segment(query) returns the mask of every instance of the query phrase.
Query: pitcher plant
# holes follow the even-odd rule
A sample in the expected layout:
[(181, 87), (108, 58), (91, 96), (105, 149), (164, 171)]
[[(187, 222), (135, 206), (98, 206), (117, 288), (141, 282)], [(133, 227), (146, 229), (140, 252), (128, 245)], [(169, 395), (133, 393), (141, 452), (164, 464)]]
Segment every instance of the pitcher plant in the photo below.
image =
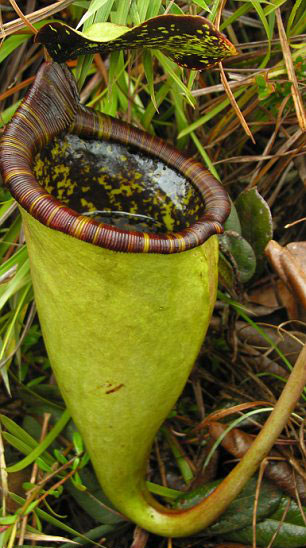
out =
[[(148, 492), (145, 481), (148, 460), (155, 435), (182, 391), (206, 333), (216, 298), (218, 271), (218, 238), (230, 209), (228, 197), (221, 184), (200, 164), (161, 140), (134, 127), (81, 105), (73, 76), (65, 64), (52, 62), (43, 64), (33, 85), (7, 128), (1, 141), (0, 157), (3, 180), (17, 201), (22, 215), (30, 260), (36, 304), (48, 355), (64, 400), (84, 440), (98, 479), (106, 495), (119, 511), (145, 529), (159, 535), (178, 537), (196, 533), (216, 520), (253, 474), (281, 431), (300, 393), (301, 367), (295, 368), (276, 408), (248, 453), (217, 489), (199, 504), (190, 509), (174, 510), (161, 505)], [(74, 33), (66, 25), (52, 24), (43, 29), (38, 37), (48, 46), (46, 36)], [(184, 50), (184, 58), (177, 59), (191, 68), (198, 68), (199, 59), (195, 51), (189, 58)], [(53, 57), (61, 51), (59, 62), (65, 61), (64, 48), (55, 40), (50, 51)], [(87, 52), (99, 46), (88, 46), (88, 37), (79, 38), (86, 41)]]

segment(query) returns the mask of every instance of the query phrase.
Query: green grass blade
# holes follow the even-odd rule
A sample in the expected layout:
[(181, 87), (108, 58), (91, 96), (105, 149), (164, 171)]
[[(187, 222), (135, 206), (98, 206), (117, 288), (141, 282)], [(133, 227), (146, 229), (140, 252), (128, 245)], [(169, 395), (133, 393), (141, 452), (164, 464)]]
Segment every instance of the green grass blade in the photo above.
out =
[(3, 437), (6, 441), (9, 444), (20, 452), (26, 455), (30, 454), (32, 450), (32, 448), (23, 441), (18, 438), (15, 436), (7, 432), (3, 432)]
[(304, 0), (296, 0), (293, 7), (292, 7), (288, 20), (286, 32), (287, 36), (290, 36), (291, 32), (291, 31), (295, 17), (300, 6), (302, 5), (303, 1)]
[(7, 261), (0, 266), (0, 276), (1, 276), (6, 272), (13, 266), (16, 265), (20, 267), (21, 266), (28, 260), (28, 255), (26, 246), (22, 246), (17, 250), (15, 254), (10, 257)]
[(173, 4), (172, 4), (170, 8), (168, 13), (171, 14), (180, 15), (184, 15), (184, 12), (181, 7), (180, 7), (175, 3)]
[(179, 491), (156, 484), (149, 481), (147, 481), (146, 484), (147, 486), (149, 491), (154, 494), (170, 499), (177, 499), (178, 496), (181, 496), (181, 491)]
[[(202, 125), (213, 118), (228, 106), (230, 102), (228, 98), (226, 98), (210, 111), (191, 124), (183, 130), (182, 130), (178, 136), (178, 138), (181, 138), (195, 130)], [(234, 93), (235, 98), (239, 97), (245, 90), (245, 88), (243, 88)]]
[(154, 50), (154, 55), (159, 61), (162, 66), (165, 73), (169, 75), (172, 80), (177, 84), (179, 88), (183, 93), (185, 95), (186, 99), (193, 108), (195, 104), (195, 101), (190, 91), (182, 81), (178, 75), (176, 71), (177, 67), (174, 62), (170, 60), (161, 52), (157, 50)]
[(0, 128), (1, 128), (8, 123), (16, 111), (19, 106), (21, 102), (22, 101), (18, 101), (4, 110), (1, 114), (0, 112)]
[(210, 158), (208, 154), (202, 145), (200, 141), (194, 132), (192, 130), (191, 135), (191, 137), (201, 156), (210, 172), (220, 181), (220, 178), (217, 171)]
[(22, 428), (11, 419), (5, 415), (1, 414), (0, 416), (0, 420), (2, 424), (10, 434), (12, 434), (17, 438), (22, 441), (30, 447), (30, 449), (34, 449), (37, 445), (37, 441), (31, 436)]
[[(101, 544), (98, 544), (93, 541), (67, 525), (58, 519), (44, 511), (39, 508), (35, 508), (35, 513), (43, 520), (58, 528), (75, 536), (79, 537), (84, 540), (89, 544), (100, 547), (101, 548)], [(26, 501), (25, 499), (14, 493), (10, 492), (10, 497), (16, 502), (22, 506)]]
[(112, 19), (111, 17), (112, 22), (118, 24), (125, 25), (127, 21), (129, 12), (131, 5), (132, 0), (126, 0), (123, 2), (120, 0), (117, 3), (117, 9), (112, 15)]
[(210, 14), (211, 12), (211, 10), (207, 4), (205, 0), (193, 0), (195, 4), (196, 4), (201, 8), (209, 12)]
[[(145, 129), (148, 130), (153, 118), (156, 111), (155, 106), (154, 106), (153, 102), (149, 102), (146, 108), (142, 118), (142, 124)], [(171, 88), (171, 84), (170, 80), (167, 80), (159, 89), (155, 96), (156, 102), (156, 106), (157, 104), (158, 108), (165, 99), (169, 92)]]
[(265, 15), (269, 15), (270, 13), (275, 12), (276, 9), (281, 6), (288, 1), (286, 0), (274, 0), (271, 2), (267, 2), (268, 5), (263, 9)]
[(214, 453), (225, 437), (233, 428), (235, 428), (248, 417), (261, 413), (265, 413), (273, 411), (273, 407), (265, 407), (267, 408), (256, 409), (242, 415), (232, 422), (230, 424), (224, 431), (218, 439), (214, 443), (206, 458), (203, 467), (203, 471), (207, 467)]
[(269, 41), (270, 43), (271, 38), (271, 34), (269, 25), (263, 9), (259, 1), (257, 0), (249, 0), (253, 7), (256, 11), (262, 23)]
[(214, 0), (213, 4), (210, 9), (210, 13), (207, 18), (211, 21), (214, 22), (220, 3), (221, 0)]
[(25, 42), (30, 38), (30, 35), (26, 34), (20, 34), (18, 35), (14, 35), (10, 36), (6, 39), (4, 41), (0, 50), (0, 63), (4, 61), (13, 51)]
[(87, 11), (86, 12), (80, 20), (76, 28), (77, 29), (79, 29), (85, 22), (88, 18), (92, 16), (110, 0), (92, 0)]
[[(2, 240), (0, 242), (0, 257), (3, 258), (7, 251), (11, 246), (11, 245), (15, 245), (15, 243), (17, 239), (20, 232), (21, 224), (21, 220), (20, 216), (17, 216), (15, 220), (11, 223), (8, 229), (5, 233)], [(1, 214), (0, 217), (1, 219)]]
[[(97, 10), (86, 19), (83, 26), (83, 30), (87, 29), (95, 22), (103, 22), (107, 20), (113, 6), (115, 0), (107, 0), (104, 4), (100, 6)], [(76, 78), (80, 89), (82, 88), (91, 66), (93, 58), (93, 55), (89, 54), (87, 55), (82, 55), (78, 57), (77, 65), (76, 70)]]
[[(220, 25), (220, 29), (221, 31), (233, 23), (237, 20), (242, 16), (249, 12), (251, 10), (251, 6), (247, 3), (246, 3), (241, 6), (230, 16)], [(207, 17), (212, 20), (213, 20), (212, 16)]]
[[(16, 34), (12, 35), (5, 39), (0, 48), (0, 63), (4, 61), (14, 50), (32, 37), (32, 35), (28, 34)], [(33, 26), (38, 30), (42, 27), (47, 23), (50, 23), (55, 20), (50, 19), (48, 20), (43, 20), (36, 23), (35, 22)]]
[[(255, 329), (269, 344), (275, 351), (279, 356), (290, 371), (292, 370), (292, 365), (283, 353), (278, 347), (276, 343), (272, 340), (260, 326), (249, 317), (246, 311), (243, 306), (239, 303), (223, 294), (221, 291), (218, 291), (218, 298), (224, 302), (231, 305), (241, 317)], [(304, 391), (306, 394), (306, 387)]]
[(7, 328), (2, 347), (0, 354), (0, 360), (2, 360), (6, 351), (8, 344), (12, 334), (14, 328), (20, 313), (25, 303), (26, 298), (31, 288), (31, 284), (28, 284), (21, 293), (18, 299), (18, 301), (15, 305), (13, 311), (13, 315), (11, 315), (11, 319)]
[(14, 277), (8, 282), (4, 284), (3, 289), (0, 285), (0, 311), (10, 298), (27, 284), (31, 284), (30, 267), (28, 258), (19, 268), (16, 273)]
[[(158, 15), (161, 11), (162, 0), (149, 0), (151, 1), (146, 3), (150, 5), (148, 5), (145, 18), (149, 19), (150, 18)], [(141, 3), (144, 3), (144, 0), (140, 0)]]
[(47, 435), (41, 443), (26, 457), (19, 462), (14, 465), (7, 468), (7, 472), (16, 472), (21, 470), (25, 468), (34, 462), (50, 445), (56, 438), (60, 433), (69, 421), (70, 417), (68, 410), (65, 410), (61, 417), (52, 429)]

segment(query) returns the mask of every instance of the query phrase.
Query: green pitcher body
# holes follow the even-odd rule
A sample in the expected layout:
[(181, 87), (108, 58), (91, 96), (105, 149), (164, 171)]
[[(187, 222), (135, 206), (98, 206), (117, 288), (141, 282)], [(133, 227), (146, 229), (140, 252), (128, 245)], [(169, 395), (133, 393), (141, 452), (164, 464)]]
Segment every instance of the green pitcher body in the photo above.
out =
[(60, 389), (71, 415), (82, 434), (98, 477), (105, 492), (119, 510), (126, 514), (125, 502), (128, 493), (129, 506), (140, 479), (144, 481), (147, 462), (154, 436), (174, 405), (184, 386), (202, 343), (210, 318), (216, 295), (218, 246), (217, 238), (213, 236), (204, 245), (181, 254), (169, 255), (122, 253), (99, 248), (43, 226), (23, 210), (36, 303), (47, 351)]
[[(216, 234), (222, 232), (222, 224), (229, 212), (229, 201), (223, 188), (203, 166), (162, 141), (131, 126), (80, 106), (74, 81), (66, 65), (45, 64), (35, 83), (8, 127), (1, 144), (1, 161), (4, 180), (17, 200), (23, 217), (37, 309), (48, 354), (58, 385), (69, 410), (83, 437), (101, 486), (117, 509), (144, 528), (162, 535), (183, 536), (202, 529), (202, 508), (193, 509), (198, 516), (194, 522), (188, 511), (180, 512), (164, 508), (150, 496), (145, 485), (146, 469), (154, 437), (182, 391), (206, 334), (216, 297), (218, 266), (218, 242)], [(125, 226), (131, 217), (132, 225)]]

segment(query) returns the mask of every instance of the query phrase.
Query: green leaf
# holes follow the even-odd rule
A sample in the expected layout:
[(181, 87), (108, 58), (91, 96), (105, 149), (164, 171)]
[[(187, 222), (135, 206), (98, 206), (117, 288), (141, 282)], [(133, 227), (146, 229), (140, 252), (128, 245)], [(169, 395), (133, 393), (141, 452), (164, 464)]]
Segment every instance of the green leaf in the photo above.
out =
[(79, 22), (77, 28), (79, 28), (84, 22), (107, 2), (109, 1), (107, 0), (92, 0), (89, 7), (87, 11), (83, 16)]
[[(35, 515), (46, 521), (51, 524), (57, 528), (61, 529), (75, 536), (77, 535), (80, 539), (85, 540), (88, 544), (98, 546), (102, 546), (96, 543), (89, 538), (75, 530), (58, 519), (44, 511), (39, 508), (35, 508)], [(14, 493), (10, 492), (10, 498), (22, 506), (26, 502), (25, 499)], [(101, 535), (103, 536), (104, 533), (109, 531), (109, 529), (106, 525), (105, 527), (101, 527)]]
[[(162, 0), (150, 0), (148, 3), (145, 15), (144, 14), (142, 20), (151, 18), (157, 16), (160, 10), (162, 2)], [(144, 3), (143, 0), (138, 0), (139, 8), (139, 10)]]
[(174, 15), (161, 15), (147, 20), (131, 29), (111, 23), (95, 23), (83, 33), (73, 29), (67, 25), (59, 22), (45, 25), (36, 36), (36, 41), (43, 44), (55, 61), (62, 62), (80, 55), (91, 54), (96, 52), (105, 53), (131, 48), (152, 48), (159, 49), (178, 64), (188, 68), (202, 70), (210, 67), (226, 57), (237, 54), (235, 47), (215, 28), (211, 22), (200, 16)]
[[(0, 52), (0, 63), (18, 47), (28, 40), (32, 37), (30, 34), (18, 34), (7, 37), (1, 45)], [(46, 19), (38, 22), (33, 25), (36, 29), (40, 29), (47, 24), (51, 24), (50, 19), (47, 23)]]
[(3, 425), (6, 429), (6, 430), (12, 434), (17, 438), (22, 441), (31, 449), (35, 448), (37, 445), (37, 441), (31, 436), (22, 428), (18, 425), (11, 419), (10, 418), (5, 416), (6, 415), (0, 415), (0, 420)]
[[(250, 480), (237, 498), (232, 502), (228, 508), (222, 515), (218, 521), (204, 531), (200, 533), (200, 536), (209, 537), (217, 535), (223, 535), (226, 533), (238, 530), (248, 525), (252, 525), (257, 480), (255, 477)], [(262, 520), (266, 517), (271, 515), (278, 507), (281, 501), (282, 494), (278, 489), (268, 482), (262, 481), (259, 497), (256, 516), (258, 521)], [(215, 490), (222, 480), (219, 480), (203, 486), (186, 495), (181, 496), (176, 502), (175, 507), (182, 509), (191, 507), (201, 501)]]
[[(31, 284), (30, 267), (28, 258), (25, 258), (24, 262), (19, 264), (16, 274), (6, 283), (0, 286), (0, 311), (4, 306), (8, 300), (27, 284)], [(0, 270), (1, 274), (9, 270), (9, 263), (18, 264), (20, 257), (19, 255), (17, 259), (17, 252), (11, 257), (12, 261), (8, 260), (1, 266)]]
[(166, 499), (177, 499), (177, 498), (181, 493), (182, 492), (167, 487), (147, 481), (146, 483), (148, 490), (152, 493), (165, 498)]
[[(151, 123), (153, 117), (156, 112), (155, 106), (154, 106), (153, 102), (148, 102), (146, 109), (142, 118), (142, 124), (145, 129), (148, 130)], [(156, 94), (156, 104), (159, 108), (159, 106), (165, 99), (171, 88), (171, 82), (169, 78), (165, 83), (161, 85)]]
[[(110, 535), (114, 531), (117, 537), (122, 533), (124, 534), (127, 526), (123, 523), (121, 526), (105, 525), (100, 525), (86, 532), (82, 537), (76, 537), (72, 540), (77, 543), (82, 545), (89, 546), (89, 541), (96, 546), (101, 548), (101, 544), (93, 543), (94, 539), (98, 540), (106, 535)], [(74, 544), (70, 542), (60, 545), (60, 548), (74, 548)], [(102, 548), (106, 546), (103, 544)], [(83, 539), (87, 539), (87, 542)]]
[(84, 447), (83, 440), (79, 432), (77, 431), (76, 430), (73, 434), (73, 442), (75, 450), (77, 454), (82, 454), (83, 450), (84, 452)]
[[(197, 136), (195, 132), (192, 131), (190, 135), (201, 156), (208, 168), (212, 175), (213, 175), (217, 178), (216, 179), (220, 181), (220, 178), (216, 169), (209, 155), (202, 144), (200, 140)], [(185, 127), (188, 126), (187, 121), (186, 119), (186, 122)], [(184, 141), (182, 140), (184, 139), (179, 137), (180, 141)], [(184, 140), (186, 140), (187, 135), (185, 135)]]
[[(291, 524), (296, 525), (302, 526), (306, 527), (306, 525), (300, 508), (296, 502), (292, 499), (290, 499), (286, 496), (283, 496), (277, 510), (272, 514), (271, 518), (282, 521), (284, 514), (287, 514), (284, 521)], [(306, 508), (303, 507), (304, 515), (306, 512)], [(290, 504), (288, 504), (290, 500)]]
[(291, 30), (294, 20), (295, 17), (301, 4), (302, 4), (303, 0), (296, 0), (291, 10), (288, 20), (286, 32), (287, 36), (289, 37), (291, 33)]
[(256, 269), (256, 259), (255, 254), (251, 246), (244, 238), (234, 231), (227, 231), (219, 238), (221, 249), (230, 261), (230, 262), (235, 264), (237, 271), (239, 280), (242, 284), (248, 282), (254, 274)]
[(18, 35), (14, 35), (10, 36), (6, 39), (4, 41), (1, 47), (0, 54), (0, 62), (3, 62), (6, 58), (9, 55), (18, 47), (24, 43), (25, 41), (29, 39), (30, 35), (28, 34), (20, 34)]
[[(276, 511), (267, 519), (256, 525), (256, 544), (259, 548), (268, 546), (274, 534), (277, 533), (273, 544), (273, 548), (301, 548), (306, 545), (306, 528), (301, 511), (295, 502), (286, 497), (282, 497), (281, 502)], [(250, 526), (234, 532), (231, 532), (223, 537), (225, 540), (241, 542), (247, 544), (252, 543), (253, 537), (253, 528)], [(304, 513), (306, 512), (306, 508), (304, 507)]]
[(7, 432), (3, 432), (3, 437), (9, 444), (20, 452), (26, 455), (30, 454), (32, 450), (32, 448), (23, 441), (21, 440), (17, 437)]
[(103, 524), (115, 524), (123, 521), (124, 518), (117, 512), (112, 510), (112, 506), (111, 504), (104, 494), (93, 473), (89, 469), (84, 469), (79, 472), (82, 483), (87, 489), (87, 491), (80, 491), (70, 480), (66, 487), (70, 494), (85, 512), (97, 522)]
[(151, 100), (154, 106), (156, 111), (158, 112), (158, 107), (156, 101), (154, 89), (154, 77), (153, 64), (152, 55), (151, 51), (144, 51), (143, 54), (143, 63), (145, 75), (148, 83), (149, 92), (151, 97)]
[(258, 192), (256, 188), (244, 191), (240, 194), (235, 203), (241, 225), (242, 236), (247, 240), (254, 250), (257, 262), (256, 274), (258, 274), (262, 269), (264, 254), (264, 250), (268, 242), (272, 239), (273, 233), (271, 212), (267, 203)]
[(239, 218), (236, 207), (235, 206), (231, 200), (231, 211), (229, 216), (224, 224), (224, 230), (227, 231), (234, 231), (241, 235), (241, 226)]
[(186, 86), (177, 73), (177, 68), (172, 61), (168, 59), (162, 52), (155, 51), (155, 55), (162, 67), (165, 72), (174, 82), (178, 87), (185, 95), (186, 99), (193, 108), (195, 105), (195, 100), (191, 94), (190, 90)]
[(211, 13), (211, 10), (205, 1), (206, 0), (194, 0), (195, 5), (196, 4), (203, 9), (204, 9), (210, 13)]
[(8, 107), (1, 113), (0, 122), (0, 128), (1, 128), (10, 121), (10, 120), (19, 106), (21, 102), (22, 101), (18, 101), (12, 105)]
[(221, 251), (219, 254), (219, 263), (218, 267), (219, 283), (232, 295), (236, 296), (237, 288), (237, 284), (234, 267), (230, 263), (225, 257)]
[(169, 14), (184, 15), (184, 12), (181, 7), (180, 7), (175, 3), (173, 4), (172, 4), (168, 12)]
[[(228, 98), (224, 99), (224, 100), (217, 104), (217, 106), (211, 109), (203, 116), (197, 119), (183, 130), (179, 133), (178, 138), (181, 138), (195, 130), (199, 127), (203, 125), (207, 122), (212, 119), (223, 110), (231, 103)], [(240, 89), (233, 93), (236, 100), (239, 95), (243, 94), (244, 88)]]
[(265, 15), (264, 11), (259, 1), (257, 0), (248, 0), (252, 3), (253, 7), (256, 11), (262, 23), (268, 38), (268, 39), (270, 43), (271, 37), (271, 33), (268, 22)]
[(41, 443), (28, 455), (23, 459), (14, 465), (7, 468), (7, 472), (15, 472), (24, 469), (37, 459), (49, 446), (53, 442), (63, 429), (66, 425), (70, 419), (69, 412), (66, 410), (50, 432), (47, 435)]
[[(0, 244), (0, 257), (2, 258), (5, 254), (14, 241), (15, 242), (20, 232), (21, 224), (21, 217), (17, 216), (11, 223), (7, 230), (5, 234), (2, 238)], [(5, 216), (4, 205), (3, 207), (3, 211), (1, 207), (0, 216), (1, 219), (1, 212), (3, 215), (4, 218)], [(9, 200), (6, 204), (10, 202)]]
[(80, 7), (84, 9), (88, 9), (90, 2), (90, 0), (75, 0), (72, 5), (78, 7)]
[(259, 74), (260, 75), (255, 76), (255, 80), (257, 85), (257, 91), (259, 99), (259, 100), (263, 100), (270, 96), (271, 94), (275, 92), (275, 86), (264, 78), (264, 76)]
[[(221, 516), (219, 520), (204, 532), (204, 536), (221, 535), (229, 531), (238, 530), (246, 524), (251, 526), (253, 517), (254, 509), (257, 478), (252, 478), (237, 498), (231, 504), (225, 513)], [(264, 519), (265, 517), (270, 515), (278, 508), (282, 495), (281, 491), (266, 480), (261, 483), (256, 514), (257, 523)]]

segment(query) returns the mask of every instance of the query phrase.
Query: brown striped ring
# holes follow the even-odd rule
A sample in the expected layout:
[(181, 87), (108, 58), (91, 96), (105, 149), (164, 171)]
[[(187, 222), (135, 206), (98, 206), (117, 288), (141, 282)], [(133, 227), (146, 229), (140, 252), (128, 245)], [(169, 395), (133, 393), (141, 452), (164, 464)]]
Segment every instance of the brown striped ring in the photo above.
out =
[[(223, 224), (230, 212), (230, 204), (227, 194), (215, 177), (198, 162), (190, 158), (161, 139), (153, 136), (131, 125), (82, 106), (79, 101), (79, 97), (74, 79), (66, 65), (55, 63), (45, 63), (38, 72), (36, 79), (5, 131), (0, 143), (0, 167), (4, 183), (19, 204), (37, 220), (47, 226), (92, 244), (115, 251), (139, 253), (158, 253), (167, 254), (181, 252), (200, 245), (214, 234), (223, 233)], [(32, 169), (34, 155), (55, 137), (64, 132), (72, 133), (82, 137), (104, 139), (135, 147), (142, 152), (159, 159), (182, 174), (197, 188), (205, 205), (205, 210), (198, 220), (188, 227), (178, 232), (152, 233), (127, 231), (89, 218), (73, 210), (48, 193), (35, 179)]]

